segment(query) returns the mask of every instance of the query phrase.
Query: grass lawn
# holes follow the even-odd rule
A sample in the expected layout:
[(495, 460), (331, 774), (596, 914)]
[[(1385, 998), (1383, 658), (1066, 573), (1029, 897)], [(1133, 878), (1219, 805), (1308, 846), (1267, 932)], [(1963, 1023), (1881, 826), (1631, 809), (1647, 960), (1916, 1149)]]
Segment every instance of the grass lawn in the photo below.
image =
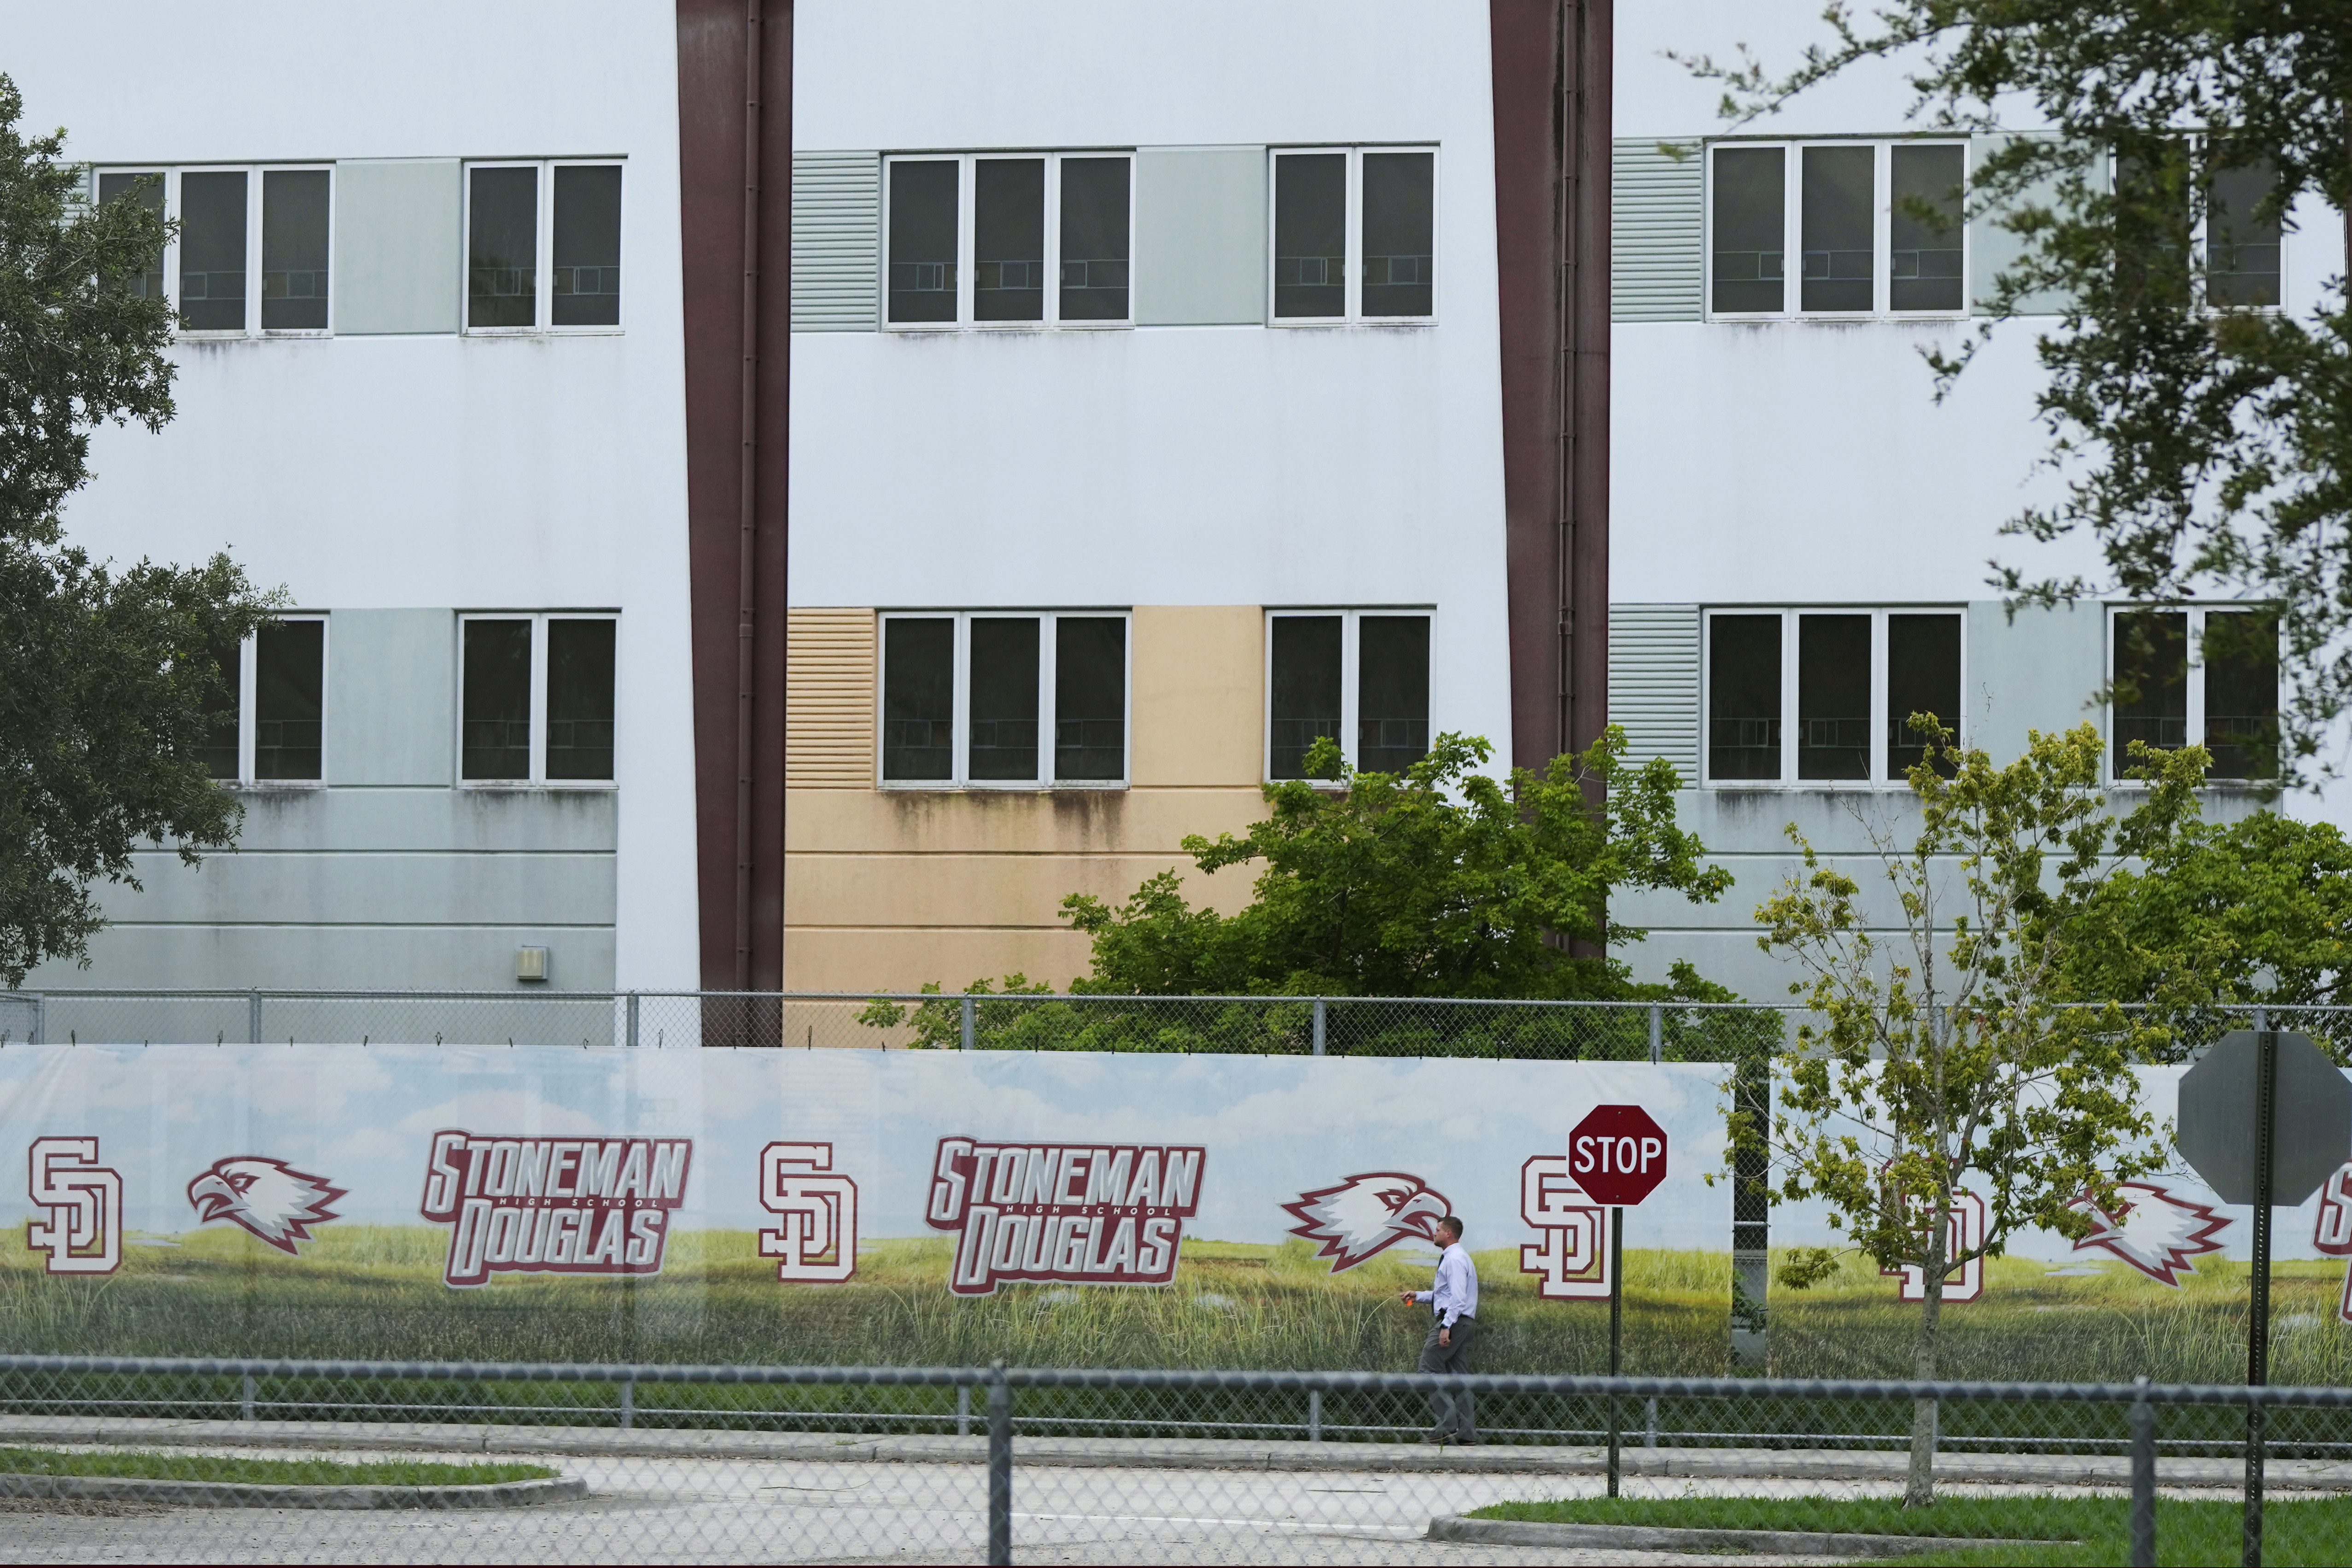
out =
[[(1495, 1504), (1475, 1511), (1470, 1517), (1545, 1522), (1602, 1523), (1666, 1527), (2000, 1538), (2026, 1544), (1900, 1559), (1904, 1563), (2027, 1564), (2122, 1564), (2128, 1561), (2128, 1500), (2123, 1498), (1948, 1495), (1931, 1509), (1906, 1511), (1896, 1499), (1686, 1497), (1668, 1499), (1590, 1499)], [(2352, 1497), (2269, 1500), (2264, 1509), (2264, 1563), (2271, 1564), (2336, 1564), (2352, 1561)], [(2180, 1501), (2159, 1498), (2157, 1515), (2158, 1559), (2163, 1563), (2204, 1564), (2236, 1563), (2242, 1552), (2242, 1506), (2234, 1500)]]
[(155, 1479), (307, 1485), (401, 1485), (422, 1486), (478, 1485), (554, 1478), (558, 1471), (544, 1466), (523, 1463), (351, 1462), (330, 1459), (267, 1459), (176, 1452), (125, 1451), (70, 1452), (38, 1448), (0, 1448), (0, 1474), (106, 1477)]

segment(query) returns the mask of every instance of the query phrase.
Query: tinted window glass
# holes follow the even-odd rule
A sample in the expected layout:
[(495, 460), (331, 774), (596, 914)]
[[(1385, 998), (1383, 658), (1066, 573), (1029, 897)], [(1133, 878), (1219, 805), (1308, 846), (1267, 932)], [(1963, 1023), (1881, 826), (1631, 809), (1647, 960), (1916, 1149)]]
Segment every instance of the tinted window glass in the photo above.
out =
[(266, 171), (263, 175), (261, 324), (265, 329), (325, 330), (329, 318), (329, 172), (319, 171)]
[(620, 317), (621, 167), (617, 165), (557, 167), (553, 174), (554, 201), (551, 264), (551, 321), (556, 326), (618, 326)]
[(547, 779), (609, 780), (614, 777), (615, 642), (616, 623), (612, 620), (561, 619), (549, 622), (546, 761)]
[(1709, 654), (1708, 774), (1716, 780), (1777, 780), (1780, 778), (1781, 674), (1781, 618), (1778, 615), (1717, 615), (1709, 618)]
[(520, 168), (478, 168), (471, 171), (467, 282), (469, 327), (479, 329), (536, 326), (537, 169)]
[(1365, 616), (1359, 620), (1360, 656), (1356, 767), (1362, 770), (1400, 773), (1425, 756), (1429, 747), (1429, 618), (1425, 616)]
[(952, 778), (952, 747), (954, 622), (948, 618), (894, 618), (884, 622), (883, 778), (894, 780), (945, 780)]
[(1045, 296), (1044, 160), (982, 159), (975, 163), (974, 319), (985, 321), (1043, 321)]
[[(98, 199), (101, 204), (129, 197), (149, 212), (162, 216), (165, 208), (163, 178), (160, 173), (109, 172), (98, 176)], [(143, 298), (163, 298), (164, 284), (164, 253), (159, 246), (143, 270), (128, 279), (129, 292)]]
[(2204, 707), (2205, 744), (2212, 758), (2210, 777), (2247, 780), (2274, 774), (2278, 699), (2278, 622), (2274, 614), (2260, 612), (2208, 612), (2203, 652), (2205, 676)]
[(1060, 316), (1066, 320), (1124, 320), (1129, 313), (1129, 160), (1119, 158), (1066, 158), (1061, 162)]
[(1034, 618), (974, 617), (971, 622), (970, 760), (968, 777), (976, 780), (1028, 780), (1038, 779), (1039, 720), (1039, 621)]
[(187, 172), (181, 177), (182, 225), (179, 254), (181, 318), (185, 328), (196, 330), (241, 330), (246, 327), (247, 175), (244, 172)]
[(1115, 780), (1125, 776), (1125, 622), (1114, 617), (1064, 617), (1056, 619), (1055, 778), (1063, 781)]
[(1305, 755), (1318, 737), (1338, 738), (1341, 718), (1341, 616), (1281, 616), (1272, 620), (1269, 775), (1276, 779), (1305, 778)]
[(959, 165), (952, 161), (893, 162), (889, 166), (890, 205), (887, 278), (887, 319), (894, 323), (953, 322), (957, 318), (956, 278)]
[(1891, 149), (1890, 308), (1899, 311), (1956, 311), (1963, 307), (1961, 212), (1965, 149), (1956, 145), (1917, 147), (1899, 146)]
[(1275, 270), (1274, 304), (1276, 318), (1328, 318), (1345, 314), (1346, 154), (1342, 153), (1287, 154), (1276, 159)]
[(2166, 750), (2187, 745), (2187, 615), (2185, 612), (2136, 612), (2116, 615), (2113, 630), (2115, 644), (2112, 763), (2114, 777), (2125, 778), (2135, 765), (2128, 749), (2135, 740)]
[(2248, 166), (2218, 168), (2213, 174), (2209, 197), (2208, 298), (2210, 305), (2276, 307), (2281, 299), (2281, 225), (2275, 217), (2263, 217), (2259, 208), (2275, 185), (2275, 172), (2267, 162)]
[(1798, 747), (1798, 777), (1801, 779), (1867, 779), (1870, 776), (1871, 618), (1867, 615), (1801, 615), (1799, 635), (1799, 698), (1801, 725)]
[(1802, 254), (1801, 308), (1808, 312), (1867, 311), (1873, 308), (1874, 262), (1873, 196), (1874, 150), (1867, 146), (1811, 147), (1802, 149), (1802, 211), (1801, 222)]
[(1889, 614), (1888, 619), (1887, 738), (1887, 778), (1900, 779), (1927, 757), (1927, 740), (1909, 727), (1909, 717), (1919, 713), (1931, 715), (1956, 735), (1961, 727), (1961, 622), (1956, 614)]
[(528, 620), (467, 620), (463, 629), (461, 777), (466, 779), (527, 780), (530, 777), (531, 625)]
[(1712, 200), (1712, 309), (1718, 312), (1778, 311), (1784, 308), (1785, 153), (1779, 148), (1717, 148), (1714, 153)]
[(1433, 153), (1366, 153), (1362, 157), (1363, 257), (1362, 313), (1368, 317), (1423, 317), (1433, 313)]
[(255, 775), (259, 779), (316, 780), (321, 778), (324, 622), (299, 620), (264, 628), (257, 634)]

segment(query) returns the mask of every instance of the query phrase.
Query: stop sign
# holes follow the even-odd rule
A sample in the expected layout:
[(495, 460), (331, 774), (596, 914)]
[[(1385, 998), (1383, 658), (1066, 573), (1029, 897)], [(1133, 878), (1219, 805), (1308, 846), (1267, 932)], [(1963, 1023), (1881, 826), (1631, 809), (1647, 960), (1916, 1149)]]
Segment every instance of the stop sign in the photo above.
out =
[(1574, 1180), (1594, 1200), (1611, 1206), (1637, 1206), (1664, 1180), (1667, 1170), (1667, 1139), (1664, 1131), (1640, 1105), (1606, 1104), (1596, 1107), (1572, 1129), (1569, 1140), (1570, 1170)]

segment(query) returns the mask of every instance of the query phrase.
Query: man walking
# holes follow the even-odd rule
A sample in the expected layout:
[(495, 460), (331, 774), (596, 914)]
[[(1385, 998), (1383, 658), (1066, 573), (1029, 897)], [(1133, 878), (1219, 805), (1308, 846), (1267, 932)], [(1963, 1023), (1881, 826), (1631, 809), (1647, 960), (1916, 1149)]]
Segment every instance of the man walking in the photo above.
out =
[[(1402, 1300), (1406, 1305), (1427, 1304), (1433, 1309), (1433, 1322), (1420, 1356), (1418, 1370), (1424, 1373), (1467, 1374), (1467, 1350), (1475, 1334), (1478, 1285), (1475, 1269), (1462, 1240), (1464, 1223), (1450, 1214), (1438, 1221), (1434, 1230), (1442, 1249), (1432, 1291), (1402, 1292)], [(1475, 1396), (1467, 1391), (1454, 1394), (1440, 1390), (1432, 1396), (1436, 1425), (1422, 1440), (1426, 1443), (1475, 1445)]]

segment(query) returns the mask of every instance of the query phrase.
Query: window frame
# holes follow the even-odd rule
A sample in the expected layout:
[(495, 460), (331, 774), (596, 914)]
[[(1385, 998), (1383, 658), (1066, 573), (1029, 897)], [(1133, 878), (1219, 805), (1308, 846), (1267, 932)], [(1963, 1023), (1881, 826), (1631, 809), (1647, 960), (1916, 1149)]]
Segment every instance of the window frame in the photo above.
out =
[[(2251, 311), (2275, 316), (2285, 312), (2291, 277), (2291, 257), (2294, 235), (2291, 211), (2282, 214), (2277, 241), (2279, 299), (2269, 305), (2215, 305), (2210, 294), (2212, 256), (2211, 193), (2210, 187), (2200, 195), (2193, 198), (2188, 242), (2198, 269), (2189, 308), (2208, 318), (2233, 311)], [(2105, 153), (2104, 167), (2110, 192), (2116, 189), (2123, 177), (2122, 157), (2111, 147)], [(2210, 129), (2182, 132), (2182, 138), (2201, 143), (2198, 154), (2201, 159), (2216, 138)], [(2191, 608), (2185, 605), (2144, 606), (2143, 608)]]
[[(1137, 150), (1132, 147), (1074, 147), (1056, 149), (1001, 149), (892, 152), (884, 155), (879, 266), (877, 269), (877, 320), (882, 331), (920, 334), (960, 331), (1013, 332), (1118, 330), (1133, 329), (1138, 280), (1137, 244), (1138, 204)], [(984, 161), (1045, 161), (1043, 246), (1047, 275), (1041, 319), (1023, 321), (981, 321), (975, 319), (977, 164)], [(1062, 162), (1070, 159), (1121, 158), (1128, 163), (1129, 313), (1120, 319), (1063, 319), (1060, 315)], [(898, 163), (949, 162), (958, 165), (955, 316), (951, 321), (893, 321), (889, 315), (888, 255), (893, 173)]]
[[(163, 298), (171, 313), (173, 338), (197, 341), (233, 341), (250, 339), (320, 340), (333, 337), (333, 306), (340, 267), (336, 181), (337, 166), (331, 160), (257, 162), (166, 164), (111, 163), (89, 165), (87, 198), (95, 204), (102, 175), (159, 175), (163, 181), (163, 214), (168, 220), (183, 217), (182, 180), (186, 173), (241, 173), (246, 180), (244, 326), (238, 329), (192, 329), (182, 324), (179, 267), (183, 244), (176, 231), (163, 246)], [(273, 172), (324, 172), (328, 177), (328, 268), (330, 279), (328, 325), (322, 328), (265, 328), (262, 324), (265, 175)]]
[[(2184, 701), (2186, 711), (2184, 747), (2206, 745), (2206, 674), (2203, 643), (2209, 614), (2276, 614), (2276, 606), (2261, 602), (2143, 602), (2111, 601), (2107, 602), (2104, 638), (2103, 684), (2111, 687), (2116, 676), (2118, 625), (2126, 615), (2143, 612), (2178, 612), (2186, 615)], [(2117, 770), (2129, 762), (2119, 751), (2116, 730), (2116, 704), (2111, 695), (2102, 705), (2101, 737), (2107, 749), (2106, 785), (2109, 789), (2149, 789), (2149, 781), (2124, 777)], [(2200, 787), (2210, 789), (2265, 789), (2276, 787), (2276, 778), (2216, 777), (2209, 773)], [(2284, 622), (2277, 629), (2280, 648), (2277, 667), (2282, 682), (2286, 669)]]
[(1268, 783), (1303, 781), (1323, 788), (1339, 788), (1335, 780), (1276, 779), (1271, 770), (1274, 684), (1274, 622), (1281, 618), (1341, 617), (1339, 747), (1350, 769), (1360, 767), (1360, 622), (1364, 617), (1424, 617), (1430, 624), (1430, 735), (1433, 745), (1441, 729), (1437, 717), (1439, 687), (1436, 681), (1438, 615), (1433, 604), (1331, 606), (1287, 605), (1265, 609), (1262, 628), (1261, 739), (1260, 777)]
[[(1967, 605), (1948, 602), (1911, 603), (1711, 605), (1703, 609), (1699, 656), (1697, 784), (1709, 789), (1882, 791), (1908, 789), (1906, 779), (1887, 776), (1890, 747), (1885, 720), (1890, 685), (1888, 619), (1894, 615), (1948, 615), (1958, 622), (1960, 636), (1960, 713), (1948, 718), (1958, 746), (1969, 745), (1970, 731), (1968, 699), (1970, 649)], [(1801, 720), (1801, 618), (1806, 615), (1868, 615), (1871, 621), (1870, 777), (1861, 779), (1799, 779), (1798, 747), (1793, 739)], [(1713, 621), (1717, 615), (1780, 617), (1780, 773), (1779, 779), (1717, 779), (1711, 772), (1708, 728), (1711, 722)]]
[[(276, 623), (317, 622), (320, 626), (320, 776), (314, 779), (259, 779), (257, 774), (257, 632), (249, 632), (239, 643), (237, 691), (236, 696), (237, 721), (237, 766), (236, 778), (213, 780), (223, 787), (240, 789), (313, 789), (326, 788), (331, 772), (332, 701), (331, 663), (333, 636), (330, 612), (289, 611), (272, 617)], [(232, 337), (236, 334), (219, 333), (213, 336)]]
[[(624, 653), (619, 627), (623, 617), (619, 610), (514, 610), (480, 609), (457, 611), (453, 622), (454, 669), (451, 770), (452, 782), (459, 789), (498, 790), (614, 790), (619, 788), (623, 752), (620, 741), (625, 724), (622, 709)], [(549, 624), (554, 621), (609, 621), (614, 622), (614, 777), (606, 779), (551, 779), (546, 775), (549, 662)], [(465, 625), (471, 621), (528, 621), (530, 624), (530, 778), (518, 779), (466, 779), (464, 773), (465, 678)]]
[[(877, 612), (872, 766), (876, 788), (894, 791), (976, 790), (1042, 793), (1065, 790), (1118, 790), (1131, 788), (1135, 738), (1134, 685), (1135, 653), (1131, 607), (1081, 608), (991, 607), (976, 609), (899, 609)], [(1036, 619), (1039, 622), (1038, 777), (1032, 779), (975, 779), (970, 777), (971, 708), (971, 622), (975, 619)], [(1055, 628), (1062, 619), (1117, 619), (1123, 626), (1122, 699), (1124, 718), (1121, 770), (1117, 779), (1061, 780), (1052, 777), (1055, 747), (1058, 643)], [(887, 624), (892, 620), (952, 620), (950, 768), (947, 779), (896, 779), (885, 778), (883, 747), (887, 686)]]
[[(1824, 322), (1961, 320), (1971, 317), (1972, 226), (1964, 216), (1958, 226), (1961, 292), (1960, 306), (1949, 310), (1895, 310), (1892, 306), (1892, 152), (1898, 146), (1958, 146), (1963, 157), (1963, 203), (1974, 176), (1973, 147), (1968, 137), (1940, 136), (1715, 139), (1706, 141), (1702, 187), (1702, 304), (1704, 319), (1735, 322), (1789, 320)], [(1873, 148), (1873, 306), (1868, 311), (1807, 311), (1802, 308), (1803, 151), (1810, 147), (1850, 147), (1860, 144)], [(1783, 265), (1781, 308), (1770, 311), (1727, 311), (1715, 309), (1716, 153), (1720, 149), (1780, 151), (1783, 158)], [(1792, 272), (1786, 264), (1790, 257), (1799, 264)]]
[[(1264, 270), (1265, 323), (1268, 327), (1321, 329), (1356, 325), (1434, 327), (1441, 321), (1441, 289), (1432, 281), (1432, 310), (1425, 316), (1371, 316), (1362, 313), (1363, 258), (1362, 160), (1366, 153), (1425, 152), (1432, 157), (1432, 267), (1434, 271), (1442, 235), (1444, 163), (1439, 142), (1433, 141), (1271, 144), (1266, 148), (1266, 253)], [(1278, 316), (1276, 312), (1278, 159), (1286, 155), (1334, 154), (1345, 154), (1345, 275), (1342, 313), (1334, 317)]]
[[(461, 209), (458, 239), (459, 337), (504, 338), (540, 336), (614, 336), (626, 332), (634, 288), (625, 281), (620, 294), (619, 319), (614, 324), (562, 325), (552, 322), (555, 171), (566, 167), (618, 167), (622, 172), (619, 270), (625, 280), (633, 276), (629, 249), (630, 182), (625, 156), (463, 159), (460, 165)], [(470, 267), (473, 180), (475, 169), (531, 168), (536, 171), (534, 225), (534, 320), (530, 326), (478, 327), (471, 324), (467, 275)]]

